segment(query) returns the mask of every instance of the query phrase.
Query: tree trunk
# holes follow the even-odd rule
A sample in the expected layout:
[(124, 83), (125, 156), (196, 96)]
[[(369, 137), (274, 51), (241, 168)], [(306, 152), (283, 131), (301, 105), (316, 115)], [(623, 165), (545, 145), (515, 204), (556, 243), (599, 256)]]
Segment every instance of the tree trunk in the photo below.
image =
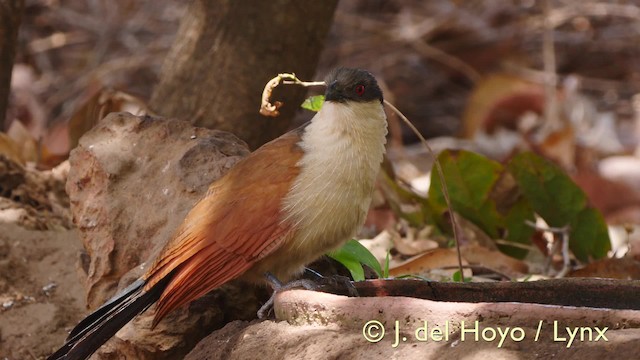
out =
[(267, 118), (258, 113), (262, 91), (265, 83), (280, 72), (294, 72), (302, 79), (309, 79), (314, 73), (325, 38), (330, 26), (337, 0), (310, 1), (282, 0), (257, 1), (239, 0), (221, 0), (217, 1), (195, 0), (190, 5), (184, 17), (173, 46), (164, 63), (160, 81), (155, 89), (149, 106), (160, 115), (190, 119), (195, 125), (229, 131), (246, 141), (252, 149), (282, 134), (289, 126), (306, 93), (306, 89), (292, 86), (277, 88), (273, 96), (285, 103), (279, 118)]
[(0, 0), (0, 125), (5, 123), (5, 118), (8, 104), (8, 100), (10, 91), (11, 77), (14, 59), (15, 55), (17, 38), (22, 12), (24, 5), (24, 0)]

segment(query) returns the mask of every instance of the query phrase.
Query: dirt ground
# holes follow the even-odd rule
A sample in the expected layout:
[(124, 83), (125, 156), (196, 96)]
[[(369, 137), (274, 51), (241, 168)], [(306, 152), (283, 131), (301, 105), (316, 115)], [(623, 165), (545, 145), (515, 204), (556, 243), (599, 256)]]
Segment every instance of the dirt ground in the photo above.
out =
[(0, 226), (0, 359), (44, 359), (54, 348), (59, 347), (67, 332), (85, 313), (82, 286), (76, 273), (76, 263), (81, 245), (76, 230), (28, 230), (16, 224), (5, 223)]
[(83, 285), (77, 272), (81, 244), (77, 231), (71, 222), (68, 198), (64, 190), (68, 168), (68, 162), (50, 171), (40, 171), (11, 161), (0, 155), (0, 359), (43, 359), (61, 344), (70, 328), (86, 313)]

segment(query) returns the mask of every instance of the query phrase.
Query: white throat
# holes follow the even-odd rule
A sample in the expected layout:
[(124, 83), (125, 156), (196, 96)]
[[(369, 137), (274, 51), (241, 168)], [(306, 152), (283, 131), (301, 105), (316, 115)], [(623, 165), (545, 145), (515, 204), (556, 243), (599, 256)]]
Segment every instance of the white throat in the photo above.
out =
[(326, 102), (306, 128), (300, 145), (305, 153), (297, 165), (302, 169), (284, 202), (283, 210), (287, 217), (282, 221), (291, 221), (298, 230), (296, 236), (299, 248), (307, 247), (327, 251), (338, 247), (353, 235), (364, 222), (370, 203), (375, 182), (385, 150), (387, 127), (386, 116), (379, 100), (365, 103), (351, 102), (344, 103)]

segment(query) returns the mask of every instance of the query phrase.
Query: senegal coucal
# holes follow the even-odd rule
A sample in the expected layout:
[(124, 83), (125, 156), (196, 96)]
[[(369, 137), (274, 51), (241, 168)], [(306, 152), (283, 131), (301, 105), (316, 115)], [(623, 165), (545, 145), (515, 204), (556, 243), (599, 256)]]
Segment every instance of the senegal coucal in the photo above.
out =
[(211, 184), (205, 196), (196, 203), (145, 274), (80, 322), (70, 333), (65, 344), (47, 359), (85, 359), (134, 317), (156, 303), (154, 326), (169, 312), (200, 297), (234, 279), (264, 284), (266, 272), (285, 282), (301, 272), (305, 266), (327, 252), (336, 249), (353, 236), (365, 220), (375, 182), (385, 150), (387, 124), (383, 106), (383, 95), (374, 77), (365, 70), (341, 68), (330, 73), (325, 80), (327, 86), (324, 105), (311, 121), (262, 146), (240, 162), (218, 180)]

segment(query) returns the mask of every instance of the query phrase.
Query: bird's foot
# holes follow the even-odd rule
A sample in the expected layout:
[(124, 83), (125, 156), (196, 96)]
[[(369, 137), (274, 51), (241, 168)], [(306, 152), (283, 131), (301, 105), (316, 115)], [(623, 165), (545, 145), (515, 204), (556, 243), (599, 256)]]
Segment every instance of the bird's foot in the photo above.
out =
[(326, 277), (313, 270), (307, 268), (304, 273), (314, 278), (314, 280), (308, 279), (302, 279), (294, 280), (284, 284), (280, 281), (271, 273), (265, 273), (266, 278), (273, 288), (273, 293), (269, 299), (258, 311), (257, 315), (259, 319), (263, 319), (267, 317), (272, 309), (275, 297), (278, 292), (298, 288), (303, 288), (307, 290), (317, 290), (321, 288), (326, 291), (342, 295), (347, 295), (351, 297), (358, 297), (359, 295), (356, 288), (348, 277), (338, 275), (334, 275)]
[(284, 284), (280, 281), (271, 273), (266, 273), (265, 276), (266, 278), (272, 286), (273, 292), (271, 296), (265, 304), (258, 310), (257, 315), (259, 319), (263, 319), (268, 316), (273, 306), (275, 297), (278, 292), (279, 292), (296, 288), (303, 288), (307, 290), (315, 290), (320, 286), (315, 282), (308, 279), (304, 279), (294, 280)]

